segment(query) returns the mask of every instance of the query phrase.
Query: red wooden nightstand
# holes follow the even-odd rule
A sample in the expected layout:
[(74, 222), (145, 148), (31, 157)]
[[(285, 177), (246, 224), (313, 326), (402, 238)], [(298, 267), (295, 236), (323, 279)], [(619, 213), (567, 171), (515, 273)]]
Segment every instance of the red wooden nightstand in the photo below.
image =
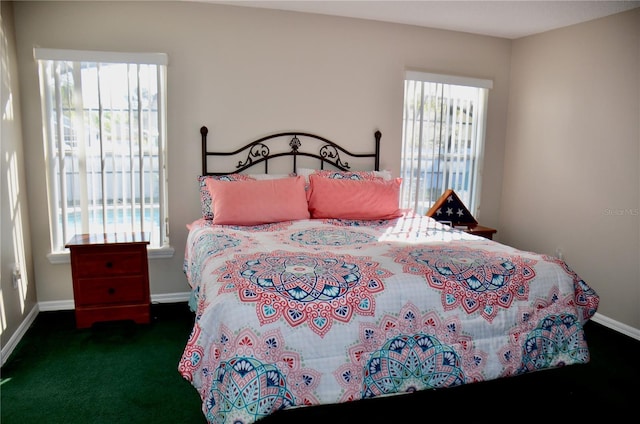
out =
[(471, 225), (467, 226), (467, 228), (462, 230), (470, 234), (478, 235), (491, 240), (493, 236), (497, 231), (496, 229), (475, 224), (477, 225)]
[(148, 235), (143, 233), (131, 233), (129, 234), (80, 234), (73, 237), (66, 245), (70, 250), (75, 308), (76, 326), (82, 328), (90, 327), (95, 321), (132, 320), (138, 323), (150, 323), (150, 296), (147, 253), (146, 248), (149, 243)]

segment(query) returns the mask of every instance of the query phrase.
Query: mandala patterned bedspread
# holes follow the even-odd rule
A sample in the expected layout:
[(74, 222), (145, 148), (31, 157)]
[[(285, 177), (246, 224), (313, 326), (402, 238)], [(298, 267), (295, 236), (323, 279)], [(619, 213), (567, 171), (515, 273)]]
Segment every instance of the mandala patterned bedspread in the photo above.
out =
[(562, 261), (554, 257), (527, 252), (447, 227), (428, 217), (407, 213), (398, 219), (376, 221), (303, 220), (248, 227), (215, 225), (201, 219), (191, 224), (185, 255), (184, 270), (192, 289), (195, 324), (179, 364), (179, 373), (197, 389), (203, 401), (203, 413), (210, 423), (250, 423), (285, 408), (342, 402), (427, 389), (440, 389), (589, 361), (589, 352), (582, 326), (597, 310), (599, 296)]

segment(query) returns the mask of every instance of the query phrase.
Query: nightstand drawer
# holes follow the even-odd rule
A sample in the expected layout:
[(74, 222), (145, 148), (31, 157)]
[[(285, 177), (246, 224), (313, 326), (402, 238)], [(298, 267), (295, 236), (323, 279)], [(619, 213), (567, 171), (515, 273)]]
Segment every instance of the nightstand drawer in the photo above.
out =
[(141, 282), (143, 276), (138, 276), (111, 278), (102, 278), (80, 279), (77, 281), (75, 297), (77, 306), (79, 304), (83, 306), (138, 302), (144, 302), (147, 295), (145, 287)]
[(83, 265), (74, 269), (78, 278), (95, 277), (102, 277), (132, 274), (141, 274), (144, 270), (147, 261), (146, 252), (143, 245), (142, 250), (128, 250), (107, 253), (89, 252), (84, 251), (78, 252), (77, 261)]

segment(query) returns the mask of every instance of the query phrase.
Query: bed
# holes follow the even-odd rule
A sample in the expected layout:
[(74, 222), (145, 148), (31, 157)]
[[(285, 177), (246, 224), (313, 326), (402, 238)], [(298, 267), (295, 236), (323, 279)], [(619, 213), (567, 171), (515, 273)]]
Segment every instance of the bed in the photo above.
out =
[[(451, 388), (585, 363), (590, 359), (583, 326), (597, 311), (599, 296), (562, 259), (521, 250), (459, 230), (398, 207), (399, 180), (380, 168), (380, 132), (376, 130), (371, 153), (354, 153), (334, 142), (310, 133), (288, 132), (264, 136), (234, 151), (222, 152), (209, 148), (207, 127), (201, 127), (202, 173), (197, 179), (203, 214), (190, 223), (183, 268), (192, 294), (189, 303), (195, 315), (193, 328), (177, 368), (199, 393), (205, 419), (211, 423), (254, 423), (279, 411), (389, 397), (429, 390), (443, 391)], [(284, 158), (290, 159), (290, 170), (269, 173), (269, 165)], [(309, 168), (300, 165), (301, 159), (313, 161)], [(223, 167), (236, 162), (232, 170)]]

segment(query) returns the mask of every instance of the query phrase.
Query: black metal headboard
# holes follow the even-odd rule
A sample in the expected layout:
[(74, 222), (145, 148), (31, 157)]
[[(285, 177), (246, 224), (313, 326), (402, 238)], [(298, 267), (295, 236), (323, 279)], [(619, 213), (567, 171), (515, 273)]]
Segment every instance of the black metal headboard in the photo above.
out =
[[(348, 160), (352, 158), (374, 158), (374, 170), (379, 171), (380, 159), (380, 149), (381, 131), (374, 132), (375, 142), (375, 151), (371, 153), (353, 153), (333, 142), (317, 135), (301, 132), (285, 132), (269, 135), (253, 141), (234, 151), (226, 152), (208, 151), (207, 144), (208, 127), (202, 126), (200, 130), (202, 141), (202, 175), (223, 175), (240, 172), (264, 162), (264, 173), (268, 173), (268, 161), (273, 158), (287, 156), (292, 157), (292, 172), (297, 172), (297, 156), (303, 156), (318, 159), (320, 163), (320, 169), (324, 169), (325, 163), (345, 172), (351, 170)], [(234, 170), (227, 172), (209, 171), (208, 164), (208, 157), (225, 156), (232, 156), (239, 155), (246, 158), (239, 160)], [(321, 146), (313, 152), (301, 149), (303, 143), (300, 138), (318, 140)], [(273, 147), (279, 138), (281, 144), (288, 139), (289, 150), (280, 151), (271, 153), (270, 145)]]

